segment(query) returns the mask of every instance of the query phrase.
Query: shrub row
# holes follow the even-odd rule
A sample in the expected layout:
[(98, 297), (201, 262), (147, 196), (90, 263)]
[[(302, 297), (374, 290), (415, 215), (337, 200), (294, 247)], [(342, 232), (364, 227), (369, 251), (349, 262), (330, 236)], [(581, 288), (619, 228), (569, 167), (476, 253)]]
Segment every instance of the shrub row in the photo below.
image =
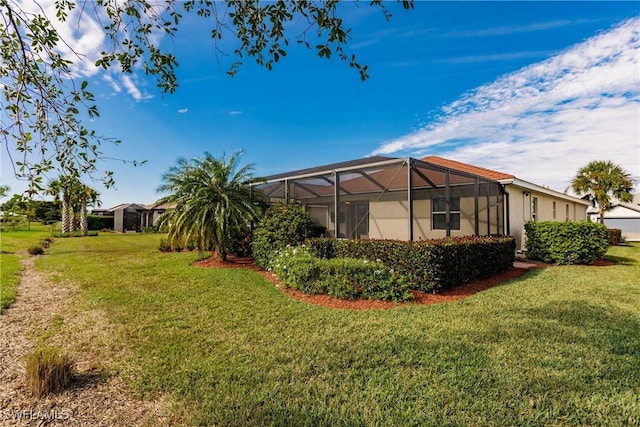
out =
[(590, 222), (532, 222), (525, 224), (525, 228), (527, 239), (527, 258), (551, 263), (564, 264), (589, 264), (604, 255), (609, 243), (609, 234), (606, 227), (602, 224)]
[(471, 236), (465, 237), (412, 242), (389, 240), (350, 240), (321, 238), (308, 240), (307, 244), (312, 254), (319, 257), (329, 259), (336, 257), (376, 260), (404, 277), (413, 289), (429, 292), (435, 292), (454, 287), (474, 279), (487, 277), (512, 267), (515, 257), (515, 242), (512, 237), (500, 236)]
[(609, 239), (609, 245), (614, 246), (619, 245), (622, 241), (622, 230), (620, 229), (608, 229)]
[(303, 247), (289, 247), (278, 251), (276, 256), (270, 263), (270, 270), (276, 274), (284, 286), (299, 290), (308, 294), (327, 294), (334, 297), (351, 300), (361, 298), (365, 299), (388, 300), (399, 302), (412, 299), (413, 295), (410, 291), (410, 285), (403, 277), (378, 262), (371, 262), (361, 259), (343, 258), (323, 259), (315, 257)]

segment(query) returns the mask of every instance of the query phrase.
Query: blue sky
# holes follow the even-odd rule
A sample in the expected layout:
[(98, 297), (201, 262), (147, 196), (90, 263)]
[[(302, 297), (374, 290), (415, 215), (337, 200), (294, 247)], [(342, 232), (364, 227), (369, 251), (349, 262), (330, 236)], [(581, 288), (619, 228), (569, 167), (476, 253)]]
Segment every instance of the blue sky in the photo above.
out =
[[(153, 81), (139, 72), (127, 76), (95, 69), (89, 61), (79, 66), (78, 73), (88, 78), (102, 114), (92, 125), (103, 135), (122, 139), (122, 145), (102, 147), (106, 157), (148, 161), (138, 168), (114, 160), (100, 161), (100, 168), (115, 170), (116, 189), (101, 189), (103, 207), (125, 202), (151, 203), (159, 197), (155, 191), (163, 172), (175, 163), (175, 158), (201, 156), (204, 151), (217, 155), (243, 150), (245, 163), (254, 163), (256, 175), (264, 175), (378, 154), (399, 157), (437, 155), (514, 174), (520, 178), (563, 191), (578, 168), (593, 160), (613, 160), (640, 177), (640, 5), (634, 2), (416, 2), (415, 9), (406, 11), (394, 3), (387, 3), (393, 16), (388, 23), (380, 11), (364, 3), (357, 7), (349, 3), (342, 5), (345, 21), (352, 30), (348, 51), (370, 67), (370, 79), (362, 83), (357, 73), (337, 58), (326, 60), (294, 44), (272, 72), (247, 61), (234, 78), (226, 77), (230, 56), (214, 55), (206, 22), (190, 17), (175, 40), (162, 40), (163, 45), (172, 46), (180, 65), (178, 71), (180, 87), (174, 95), (161, 95)], [(75, 35), (76, 47), (95, 53), (106, 41), (99, 28), (86, 18)], [(2, 181), (16, 192), (25, 186), (12, 179), (3, 154)], [(225, 41), (218, 47), (231, 52), (233, 41)]]

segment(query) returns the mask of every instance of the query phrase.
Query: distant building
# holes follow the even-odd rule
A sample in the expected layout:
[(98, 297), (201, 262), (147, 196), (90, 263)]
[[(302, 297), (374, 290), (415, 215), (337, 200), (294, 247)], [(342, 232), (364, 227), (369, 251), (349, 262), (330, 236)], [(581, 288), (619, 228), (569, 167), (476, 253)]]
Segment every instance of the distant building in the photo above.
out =
[(113, 216), (114, 220), (114, 230), (120, 232), (137, 232), (147, 227), (155, 226), (157, 220), (160, 215), (167, 210), (167, 204), (159, 205), (150, 205), (130, 203), (124, 203), (113, 207), (104, 209), (101, 208), (92, 210), (92, 214), (99, 216)]
[[(620, 229), (624, 238), (629, 241), (640, 241), (640, 194), (636, 194), (631, 203), (615, 203), (611, 209), (605, 212), (604, 217), (604, 224), (609, 228), (613, 228)], [(591, 207), (588, 211), (589, 218), (595, 222), (599, 221), (599, 213), (597, 207)]]

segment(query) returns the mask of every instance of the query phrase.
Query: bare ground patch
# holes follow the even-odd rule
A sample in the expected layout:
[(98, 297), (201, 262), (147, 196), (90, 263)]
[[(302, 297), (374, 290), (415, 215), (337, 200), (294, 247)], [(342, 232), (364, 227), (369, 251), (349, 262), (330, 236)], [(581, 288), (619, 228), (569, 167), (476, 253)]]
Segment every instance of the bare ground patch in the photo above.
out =
[[(30, 257), (23, 260), (25, 267), (14, 303), (0, 315), (2, 342), (0, 349), (0, 426), (59, 424), (74, 426), (127, 426), (167, 424), (168, 404), (164, 398), (153, 401), (136, 399), (129, 395), (121, 378), (113, 371), (114, 359), (127, 351), (123, 348), (113, 348), (116, 331), (100, 310), (79, 307), (78, 289), (75, 285), (58, 280), (53, 276), (34, 269), (35, 257)], [(31, 397), (26, 386), (24, 357), (41, 342), (60, 346), (76, 361), (72, 383), (67, 391), (42, 398)]]

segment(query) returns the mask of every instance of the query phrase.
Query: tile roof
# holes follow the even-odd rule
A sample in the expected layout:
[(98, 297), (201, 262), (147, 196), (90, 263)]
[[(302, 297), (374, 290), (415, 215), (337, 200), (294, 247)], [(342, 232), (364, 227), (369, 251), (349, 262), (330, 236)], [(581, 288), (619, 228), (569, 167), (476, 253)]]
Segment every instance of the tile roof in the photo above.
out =
[(428, 156), (421, 159), (422, 161), (451, 169), (465, 172), (477, 175), (484, 178), (496, 181), (515, 178), (514, 175), (480, 167), (456, 161), (447, 159), (437, 156)]

